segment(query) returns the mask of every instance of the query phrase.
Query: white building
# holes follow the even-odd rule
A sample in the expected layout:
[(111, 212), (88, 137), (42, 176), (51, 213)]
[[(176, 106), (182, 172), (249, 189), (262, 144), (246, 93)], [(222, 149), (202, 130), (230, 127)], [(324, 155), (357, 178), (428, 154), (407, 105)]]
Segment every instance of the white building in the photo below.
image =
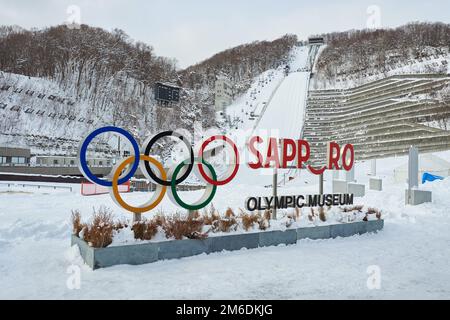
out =
[(232, 103), (232, 99), (233, 95), (231, 82), (225, 77), (221, 76), (216, 79), (215, 86), (215, 110), (218, 111), (225, 111), (226, 107), (230, 105)]

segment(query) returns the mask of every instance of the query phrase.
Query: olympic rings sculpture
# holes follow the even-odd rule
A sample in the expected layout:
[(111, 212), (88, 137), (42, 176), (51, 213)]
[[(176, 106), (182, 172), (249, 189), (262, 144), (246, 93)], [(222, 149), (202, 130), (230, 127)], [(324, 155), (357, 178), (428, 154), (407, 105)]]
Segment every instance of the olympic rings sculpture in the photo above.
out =
[[(191, 142), (181, 134), (174, 131), (168, 131), (162, 132), (146, 140), (141, 149), (132, 135), (122, 128), (109, 126), (94, 130), (80, 144), (78, 155), (78, 167), (83, 176), (92, 183), (109, 188), (111, 197), (117, 205), (133, 213), (141, 214), (151, 211), (161, 203), (167, 191), (167, 187), (171, 187), (168, 195), (173, 203), (187, 210), (199, 210), (207, 206), (214, 198), (218, 186), (226, 185), (234, 179), (239, 169), (239, 155), (238, 148), (232, 140), (225, 136), (219, 135), (211, 137), (203, 142), (196, 157)], [(98, 135), (109, 132), (116, 133), (125, 137), (131, 144), (134, 154), (115, 165), (111, 173), (112, 177), (111, 181), (101, 179), (94, 175), (88, 166), (87, 159), (88, 146)], [(162, 163), (150, 156), (151, 148), (163, 137), (173, 137), (180, 140), (190, 152), (190, 158), (185, 160), (166, 171)], [(120, 195), (118, 186), (130, 180), (137, 173), (138, 167), (147, 179), (157, 185), (156, 189), (152, 197), (143, 205), (137, 207), (127, 204)], [(203, 156), (208, 145), (215, 140), (221, 140), (232, 147), (234, 155), (234, 166), (230, 165), (222, 177), (218, 177), (212, 165), (207, 162)], [(186, 180), (193, 170), (198, 179), (204, 181), (207, 185), (204, 193), (199, 200), (191, 204), (184, 202), (177, 193), (177, 186)]]

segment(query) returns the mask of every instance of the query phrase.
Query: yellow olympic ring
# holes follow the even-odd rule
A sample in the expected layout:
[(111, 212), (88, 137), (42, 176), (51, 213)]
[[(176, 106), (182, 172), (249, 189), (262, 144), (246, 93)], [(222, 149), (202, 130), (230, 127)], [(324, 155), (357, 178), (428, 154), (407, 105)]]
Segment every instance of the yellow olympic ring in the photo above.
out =
[[(131, 164), (135, 161), (135, 157), (131, 156), (122, 162), (116, 169), (113, 176), (112, 180), (111, 197), (116, 201), (118, 205), (131, 212), (138, 214), (144, 213), (150, 211), (156, 207), (163, 199), (165, 195), (166, 191), (166, 186), (158, 185), (153, 196), (147, 203), (140, 207), (135, 207), (128, 204), (123, 200), (119, 192), (118, 187), (118, 183), (120, 174), (126, 166)], [(161, 163), (149, 156), (144, 155), (140, 155), (140, 161), (146, 161), (152, 164), (157, 168), (161, 175), (162, 180), (167, 180), (167, 175)]]

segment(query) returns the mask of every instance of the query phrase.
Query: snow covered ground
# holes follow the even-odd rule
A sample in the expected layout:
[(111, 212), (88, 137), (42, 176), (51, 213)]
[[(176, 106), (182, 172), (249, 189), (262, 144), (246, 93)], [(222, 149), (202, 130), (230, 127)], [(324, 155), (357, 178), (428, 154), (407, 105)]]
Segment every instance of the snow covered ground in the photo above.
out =
[[(94, 271), (84, 265), (76, 248), (70, 248), (70, 210), (80, 209), (84, 217), (88, 217), (94, 208), (104, 205), (114, 210), (117, 218), (131, 218), (127, 213), (117, 208), (108, 195), (93, 197), (82, 197), (76, 188), (71, 192), (29, 189), (12, 191), (0, 187), (0, 292), (0, 298), (75, 299), (117, 298), (132, 299), (148, 298), (177, 299), (284, 299), (329, 298), (333, 299), (426, 298), (450, 299), (450, 235), (449, 231), (450, 179), (427, 184), (423, 188), (433, 190), (433, 203), (410, 208), (404, 205), (404, 184), (394, 184), (393, 169), (406, 161), (405, 157), (382, 160), (378, 162), (378, 175), (384, 179), (384, 192), (370, 191), (356, 202), (382, 209), (386, 220), (383, 232), (342, 239), (317, 241), (303, 240), (294, 245), (211, 254), (138, 266), (120, 266)], [(243, 207), (247, 195), (268, 195), (272, 191), (259, 184), (245, 184), (241, 182), (218, 188), (214, 204), (222, 213), (229, 206), (236, 208)], [(303, 171), (300, 177), (279, 190), (279, 195), (318, 193), (317, 178)], [(367, 285), (371, 270), (380, 270), (380, 289), (370, 290)], [(367, 183), (370, 162), (357, 164), (357, 179)], [(134, 204), (142, 203), (149, 195), (144, 193), (133, 193), (123, 197)], [(76, 271), (80, 271), (81, 287), (77, 289), (67, 285)], [(201, 191), (181, 193), (184, 200), (192, 200), (200, 196)], [(161, 207), (167, 212), (175, 209), (166, 197)], [(331, 173), (327, 173), (325, 191), (331, 192)], [(437, 154), (444, 158), (450, 158), (450, 152)]]

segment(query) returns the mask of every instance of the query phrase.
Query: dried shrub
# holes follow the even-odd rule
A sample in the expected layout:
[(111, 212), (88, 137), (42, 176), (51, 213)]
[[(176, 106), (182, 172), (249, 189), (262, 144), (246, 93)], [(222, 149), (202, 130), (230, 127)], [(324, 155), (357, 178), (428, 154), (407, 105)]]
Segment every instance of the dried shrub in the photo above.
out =
[(297, 221), (297, 217), (295, 213), (288, 213), (286, 216), (290, 219), (294, 221)]
[(286, 219), (285, 226), (288, 228), (290, 228), (293, 224), (295, 220), (291, 217), (293, 216), (288, 215), (290, 216), (287, 216), (287, 221)]
[(114, 224), (113, 228), (115, 231), (119, 231), (123, 229), (128, 228), (128, 223), (119, 221)]
[(198, 210), (193, 210), (195, 211), (190, 211), (189, 213), (190, 217), (194, 219), (198, 219), (200, 218), (200, 214)]
[(327, 221), (326, 214), (326, 209), (322, 207), (320, 207), (319, 210), (319, 217), (322, 222), (326, 222)]
[(267, 230), (270, 226), (270, 222), (268, 220), (262, 219), (258, 221), (258, 228), (263, 231)]
[(295, 207), (295, 213), (297, 220), (299, 220), (301, 216), (301, 209), (297, 207)]
[(236, 216), (235, 215), (232, 209), (230, 208), (228, 208), (225, 213), (225, 217), (227, 218), (231, 218)]
[(72, 210), (72, 215), (71, 219), (72, 223), (73, 235), (80, 237), (80, 232), (87, 226), (81, 222), (81, 215), (79, 211), (77, 210), (73, 211)]
[(258, 223), (259, 218), (258, 215), (254, 215), (246, 213), (242, 213), (241, 215), (242, 225), (245, 231), (247, 231), (251, 228), (252, 228), (255, 223)]
[(177, 240), (181, 240), (185, 237), (191, 239), (203, 239), (207, 238), (207, 234), (202, 233), (202, 229), (204, 225), (204, 219), (195, 219), (191, 217), (184, 219), (179, 216), (176, 216), (169, 219), (166, 219), (164, 224), (162, 226), (165, 232), (167, 238), (174, 238)]
[(237, 230), (238, 224), (236, 218), (232, 217), (231, 218), (227, 218), (216, 220), (213, 222), (212, 227), (213, 232), (222, 232), (226, 233), (228, 232)]
[(268, 229), (270, 226), (271, 215), (269, 210), (266, 210), (263, 216), (259, 215), (258, 221), (258, 225), (259, 229), (263, 231)]
[(153, 219), (154, 222), (157, 226), (162, 227), (165, 223), (166, 219), (164, 215), (158, 215), (160, 214), (156, 215)]
[(382, 214), (381, 210), (374, 208), (368, 208), (368, 210), (365, 218), (364, 218), (366, 222), (368, 219), (368, 215), (376, 215), (376, 217), (379, 221), (381, 218)]
[(221, 219), (220, 218), (220, 214), (217, 212), (215, 212), (211, 215), (212, 219), (217, 220)]
[(205, 225), (209, 225), (213, 226), (215, 222), (220, 220), (221, 219), (220, 215), (216, 210), (212, 204), (209, 211), (209, 215), (205, 209), (204, 211), (202, 219), (203, 219)]
[(272, 211), (268, 209), (266, 209), (264, 213), (264, 218), (269, 221), (272, 219)]
[(345, 207), (340, 209), (345, 213), (347, 213), (355, 211), (362, 212), (362, 211), (364, 207), (363, 205), (358, 205), (351, 207)]
[(310, 208), (310, 209), (311, 212), (308, 216), (309, 221), (313, 222), (314, 221), (315, 213), (314, 209), (312, 208)]
[(217, 214), (217, 211), (213, 204), (211, 203), (209, 211), (210, 215), (213, 216), (215, 214)]
[(134, 223), (133, 227), (132, 225), (132, 230), (134, 234), (134, 238), (137, 240), (150, 240), (156, 235), (158, 231), (159, 221), (155, 218), (156, 219), (146, 220)]
[(202, 220), (203, 218), (204, 225), (211, 226), (213, 225), (215, 221), (218, 221), (212, 217), (208, 215), (203, 215)]
[(97, 248), (102, 248), (106, 247), (112, 243), (114, 227), (113, 217), (112, 213), (107, 207), (102, 207), (97, 211), (94, 210), (93, 218), (91, 223), (87, 224), (83, 230), (83, 237), (86, 242), (92, 247)]

